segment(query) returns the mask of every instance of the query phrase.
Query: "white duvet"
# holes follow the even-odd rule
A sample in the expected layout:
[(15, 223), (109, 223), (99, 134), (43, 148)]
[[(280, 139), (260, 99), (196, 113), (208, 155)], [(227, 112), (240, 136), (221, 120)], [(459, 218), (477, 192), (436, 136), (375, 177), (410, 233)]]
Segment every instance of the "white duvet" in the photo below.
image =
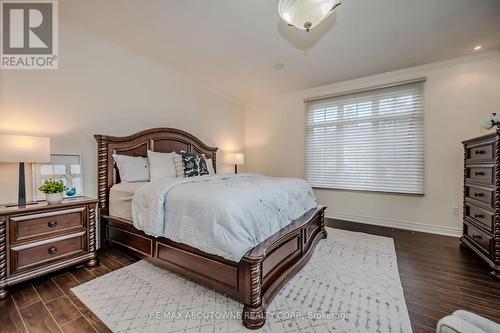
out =
[(133, 197), (132, 204), (133, 223), (136, 228), (156, 237), (161, 236), (225, 258), (229, 260), (239, 262), (246, 252), (296, 219), (318, 205), (310, 185), (301, 179), (272, 178), (256, 174), (239, 174), (237, 175), (223, 175), (182, 178), (167, 178), (151, 182), (138, 189)]

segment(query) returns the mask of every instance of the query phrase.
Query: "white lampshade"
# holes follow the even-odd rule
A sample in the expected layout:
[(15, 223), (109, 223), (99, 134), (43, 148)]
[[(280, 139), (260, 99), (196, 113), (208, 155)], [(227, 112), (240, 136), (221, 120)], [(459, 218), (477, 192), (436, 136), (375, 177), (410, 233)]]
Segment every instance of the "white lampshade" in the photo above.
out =
[(308, 31), (317, 25), (322, 21), (327, 18), (340, 3), (338, 0), (280, 0), (278, 6), (279, 15), (283, 21), (299, 29)]
[(224, 160), (226, 164), (235, 165), (243, 165), (244, 163), (244, 154), (242, 153), (229, 153), (225, 155), (225, 159)]
[(50, 161), (50, 138), (46, 137), (28, 136), (4, 134), (0, 134), (0, 162), (46, 162)]

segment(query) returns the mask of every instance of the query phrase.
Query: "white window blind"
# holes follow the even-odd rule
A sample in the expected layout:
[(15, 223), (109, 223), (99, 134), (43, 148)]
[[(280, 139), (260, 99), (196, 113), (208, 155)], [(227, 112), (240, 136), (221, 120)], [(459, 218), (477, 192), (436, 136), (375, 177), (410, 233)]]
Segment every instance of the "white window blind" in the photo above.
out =
[(419, 194), (423, 194), (424, 164), (423, 125), (423, 99), (424, 81), (405, 84), (323, 99), (306, 103), (305, 174), (307, 179), (313, 187)]

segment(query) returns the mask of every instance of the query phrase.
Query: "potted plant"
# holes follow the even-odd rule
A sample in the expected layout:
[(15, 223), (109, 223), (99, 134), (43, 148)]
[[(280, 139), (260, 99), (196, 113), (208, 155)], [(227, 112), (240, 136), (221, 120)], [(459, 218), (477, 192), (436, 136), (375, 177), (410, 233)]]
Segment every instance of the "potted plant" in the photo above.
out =
[(483, 127), (487, 129), (490, 129), (494, 127), (495, 126), (498, 128), (496, 129), (500, 129), (500, 114), (492, 113), (487, 118), (483, 120)]
[(49, 204), (57, 204), (61, 202), (63, 198), (64, 191), (67, 189), (63, 182), (58, 180), (52, 180), (52, 179), (44, 182), (42, 186), (38, 189), (42, 192), (46, 194), (46, 199)]

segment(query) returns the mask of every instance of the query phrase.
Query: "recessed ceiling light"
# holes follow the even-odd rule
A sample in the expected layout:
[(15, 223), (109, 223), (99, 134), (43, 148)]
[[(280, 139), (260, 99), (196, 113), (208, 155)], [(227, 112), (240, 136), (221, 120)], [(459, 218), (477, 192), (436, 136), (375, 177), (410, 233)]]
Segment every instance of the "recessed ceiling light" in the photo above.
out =
[(482, 45), (478, 45), (474, 47), (474, 50), (477, 51), (482, 49)]
[(274, 70), (275, 69), (279, 69), (277, 70), (282, 69), (286, 68), (285, 67), (285, 64), (281, 63), (277, 63), (273, 65)]

